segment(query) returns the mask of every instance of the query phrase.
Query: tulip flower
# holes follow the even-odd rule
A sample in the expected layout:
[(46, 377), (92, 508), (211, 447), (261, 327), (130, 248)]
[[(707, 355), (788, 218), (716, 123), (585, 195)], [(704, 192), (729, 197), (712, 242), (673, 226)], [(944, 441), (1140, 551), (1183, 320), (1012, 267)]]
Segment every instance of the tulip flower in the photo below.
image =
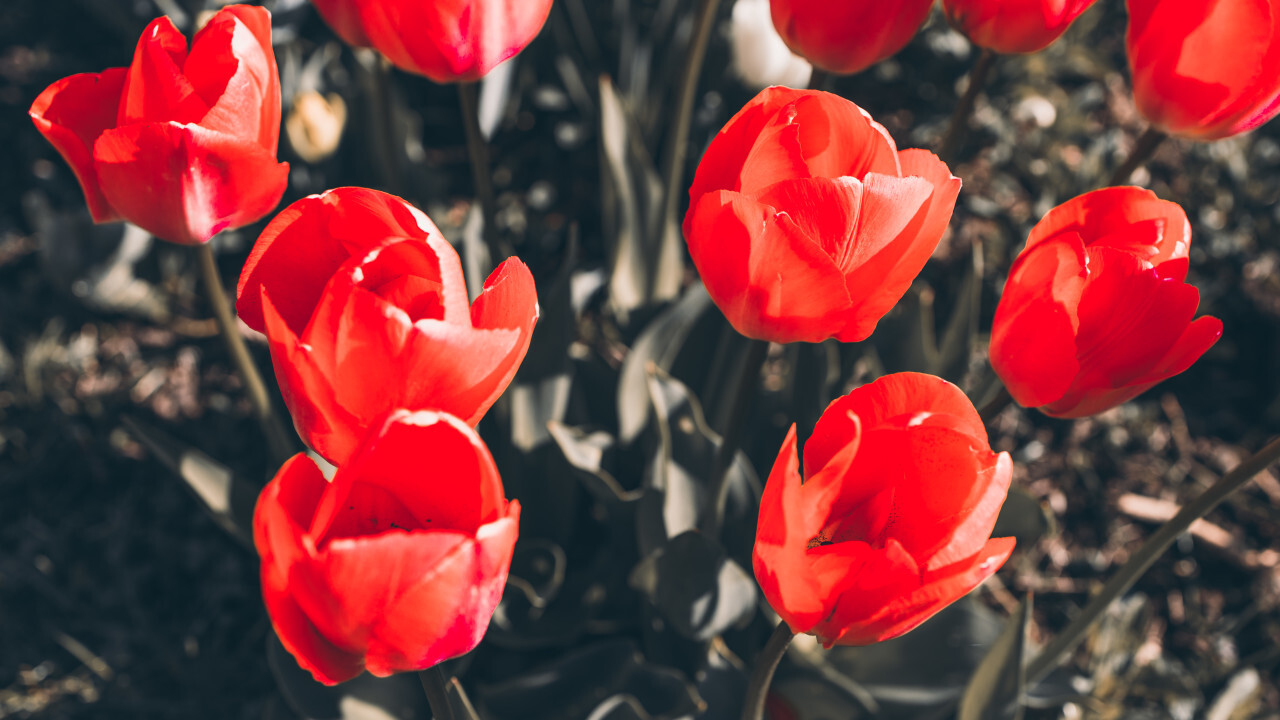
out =
[(850, 74), (859, 72), (897, 53), (910, 41), (928, 16), (934, 0), (899, 0), (895, 3), (876, 0), (771, 0), (772, 18), (778, 33), (792, 50), (817, 67), (834, 74)]
[(254, 514), (254, 543), (261, 557), (261, 582), (267, 611), (283, 645), (318, 681), (330, 685), (350, 679), (364, 670), (378, 676), (421, 670), (471, 651), (481, 640), (503, 591), (518, 531), (519, 502), (505, 500), (502, 482), (489, 451), (473, 429), (448, 413), (395, 411), (366, 437), (357, 453), (328, 482), (313, 460), (300, 453), (287, 462), (261, 493)]
[(948, 224), (961, 183), (933, 153), (917, 149), (898, 151), (888, 132), (857, 105), (830, 93), (774, 87), (762, 91), (728, 122), (711, 143), (701, 161), (690, 190), (690, 205), (683, 228), (692, 258), (711, 297), (738, 331), (749, 337), (776, 342), (818, 342), (833, 337), (845, 342), (868, 338), (881, 317), (901, 298), (938, 244)]
[(468, 82), (480, 79), (500, 63), (518, 53), (536, 37), (548, 17), (553, 0), (455, 0), (448, 2), (413, 0), (313, 0), (313, 6), (344, 41), (355, 46), (375, 48), (401, 69), (425, 76), (438, 83)]
[(318, 453), (336, 465), (345, 464), (372, 423), (394, 408), (443, 410), (475, 425), (508, 385), (526, 353), (539, 311), (533, 277), (519, 258), (507, 259), (490, 275), (474, 304), (470, 304), (459, 257), (432, 222), (417, 209), (395, 196), (360, 188), (342, 188), (299, 200), (278, 215), (265, 229), (245, 264), (237, 290), (237, 313), (251, 328), (267, 333), (277, 380), (301, 437)]
[(1062, 35), (1073, 21), (1097, 0), (942, 0), (942, 7), (950, 23), (976, 45), (1000, 53), (1008, 54), (1036, 52), (1046, 47)]
[(1197, 140), (1213, 140), (1232, 136), (1260, 126), (1280, 112), (1280, 0), (1257, 0), (1226, 2), (1219, 0), (1185, 0), (1178, 2), (1151, 0), (1128, 0), (1130, 20), (1127, 36), (1127, 48), (1134, 93), (1139, 111), (1155, 126), (1166, 133)]
[(1200, 301), (1197, 289), (1185, 283), (1191, 234), (1187, 216), (1177, 204), (1159, 199), (1151, 192), (1137, 187), (1110, 187), (1081, 195), (1051, 210), (1032, 230), (1024, 249), (1013, 264), (995, 315), (990, 348), (991, 364), (1017, 403), (1055, 417), (1074, 418), (1096, 414), (1135, 397), (1162, 380), (1187, 370), (1221, 335), (1222, 323), (1212, 316), (1192, 320)]
[(28, 112), (39, 130), (71, 166), (83, 190), (90, 213), (96, 222), (127, 220), (170, 242), (193, 245), (202, 244), (224, 229), (240, 227), (260, 219), (275, 207), (287, 186), (288, 165), (276, 161), (281, 112), (279, 77), (271, 43), (270, 13), (259, 6), (235, 5), (222, 8), (194, 37), (189, 50), (185, 39), (168, 18), (155, 19), (143, 32), (130, 67), (70, 76), (52, 84), (38, 96)]
[(1002, 565), (1014, 548), (1014, 538), (990, 538), (1011, 481), (1012, 463), (1008, 453), (992, 453), (982, 419), (960, 389), (936, 376), (899, 372), (858, 388), (829, 404), (804, 447), (803, 480), (798, 467), (795, 425), (789, 431), (762, 496), (753, 560), (755, 574), (769, 603), (795, 633), (813, 634), (825, 645), (865, 645), (903, 635), (973, 589)]

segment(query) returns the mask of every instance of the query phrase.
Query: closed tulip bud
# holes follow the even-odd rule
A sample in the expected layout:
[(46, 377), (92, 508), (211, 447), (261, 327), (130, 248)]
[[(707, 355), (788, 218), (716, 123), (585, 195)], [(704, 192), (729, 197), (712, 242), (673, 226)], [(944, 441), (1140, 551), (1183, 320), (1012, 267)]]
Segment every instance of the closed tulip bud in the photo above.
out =
[(899, 151), (887, 131), (857, 105), (831, 93), (774, 87), (764, 90), (731, 119), (710, 144), (699, 165), (690, 190), (690, 206), (684, 221), (684, 234), (694, 263), (711, 297), (740, 334), (774, 342), (819, 342), (832, 337), (849, 342), (868, 338), (880, 318), (902, 297), (938, 244), (948, 224), (961, 183), (933, 153), (916, 149)]
[(1197, 140), (1216, 140), (1254, 129), (1280, 113), (1280, 0), (1128, 0), (1130, 20), (1126, 41), (1132, 81), (1138, 109), (1155, 126), (1166, 133)]
[(817, 67), (834, 74), (850, 74), (859, 72), (897, 53), (910, 41), (928, 16), (934, 0), (899, 0), (892, 2), (877, 0), (771, 0), (773, 22), (779, 34), (791, 49)]
[(90, 213), (96, 222), (127, 220), (168, 241), (183, 244), (202, 244), (224, 229), (240, 227), (260, 219), (277, 205), (287, 185), (288, 165), (276, 161), (281, 112), (279, 77), (271, 43), (270, 13), (258, 6), (234, 5), (221, 9), (195, 36), (190, 46), (168, 18), (155, 19), (142, 33), (131, 66), (66, 77), (42, 91), (29, 110), (37, 128), (71, 166), (83, 190)]
[(1004, 54), (1036, 52), (1046, 47), (1062, 35), (1076, 18), (1091, 6), (1097, 0), (942, 0), (942, 7), (950, 23), (969, 38), (975, 45)]
[(1186, 370), (1222, 335), (1222, 322), (1210, 316), (1193, 320), (1200, 299), (1197, 289), (1185, 283), (1191, 234), (1189, 222), (1179, 206), (1137, 187), (1109, 187), (1079, 196), (1050, 211), (1031, 231), (1027, 244), (1013, 264), (995, 315), (990, 346), (991, 364), (1017, 403), (1055, 417), (1074, 418), (1096, 414), (1137, 396), (1159, 382)]
[(302, 453), (289, 460), (261, 493), (254, 514), (254, 543), (261, 557), (261, 581), (265, 604), (279, 638), (298, 663), (322, 683), (332, 685), (352, 678), (365, 670), (376, 676), (424, 669), (471, 651), (481, 640), (503, 592), (518, 531), (519, 503), (507, 500), (492, 457), (478, 435), (462, 421), (445, 413), (396, 411), (372, 430), (355, 455), (328, 482), (315, 462)]
[(897, 373), (854, 390), (828, 406), (804, 447), (803, 478), (799, 470), (795, 426), (791, 429), (769, 477), (762, 497), (753, 560), (756, 577), (769, 603), (794, 632), (815, 635), (825, 646), (870, 644), (903, 635), (967, 593), (1000, 568), (1014, 548), (1014, 538), (990, 538), (1011, 481), (1012, 463), (1008, 453), (992, 453), (983, 423), (970, 401), (957, 387), (939, 378), (915, 373)]
[(550, 11), (552, 0), (454, 0), (449, 2), (414, 0), (313, 0), (313, 4), (330, 26), (348, 43), (355, 46), (375, 48), (401, 69), (425, 76), (438, 83), (467, 82), (480, 79), (498, 64), (522, 51), (539, 33)]
[(251, 327), (267, 334), (280, 388), (302, 439), (330, 462), (342, 466), (373, 423), (394, 408), (444, 410), (475, 425), (511, 381), (527, 351), (539, 310), (532, 275), (518, 258), (507, 259), (490, 275), (474, 304), (470, 303), (459, 256), (431, 221), (417, 209), (392, 195), (360, 188), (341, 188), (300, 200), (282, 211), (264, 230), (243, 269), (237, 291), (238, 315)]

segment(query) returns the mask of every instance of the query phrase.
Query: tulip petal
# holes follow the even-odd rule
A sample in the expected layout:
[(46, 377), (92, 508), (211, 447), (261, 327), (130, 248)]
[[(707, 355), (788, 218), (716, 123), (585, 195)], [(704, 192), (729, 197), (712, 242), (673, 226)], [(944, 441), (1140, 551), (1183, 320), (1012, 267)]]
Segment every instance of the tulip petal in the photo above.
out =
[(925, 150), (906, 150), (898, 153), (904, 177), (897, 179), (868, 174), (863, 211), (865, 218), (860, 224), (854, 257), (846, 264), (846, 283), (855, 302), (849, 323), (836, 337), (842, 341), (857, 341), (869, 336), (882, 316), (890, 310), (905, 293), (936, 248), (948, 225), (961, 183), (936, 156)]
[(763, 491), (756, 541), (753, 553), (753, 566), (756, 577), (771, 605), (795, 632), (806, 632), (829, 614), (835, 596), (822, 593), (818, 585), (820, 577), (813, 572), (805, 548), (822, 528), (821, 521), (839, 490), (839, 483), (826, 483), (811, 489), (822, 492), (804, 492), (798, 470), (795, 428), (793, 424), (786, 438)]
[(1069, 233), (1022, 252), (1015, 261), (996, 311), (990, 346), (991, 365), (1015, 400), (1025, 407), (1038, 407), (1059, 399), (1071, 386), (1080, 368), (1076, 360), (1076, 332), (1079, 325), (1077, 309), (1089, 273), (1084, 244), (1078, 235)]
[[(689, 239), (694, 208), (703, 195), (720, 190), (742, 191), (742, 168), (756, 141), (765, 126), (781, 108), (793, 102), (796, 91), (787, 88), (771, 87), (763, 90), (728, 121), (707, 148), (700, 162), (689, 190), (690, 208), (683, 225), (684, 236)], [(794, 173), (767, 180), (775, 182), (791, 177), (805, 177), (804, 173), (797, 169)]]
[(1087, 251), (1091, 275), (1078, 305), (1079, 329), (1076, 340), (1078, 362), (1082, 370), (1076, 384), (1083, 388), (1123, 386), (1144, 375), (1168, 352), (1190, 323), (1198, 307), (1199, 293), (1195, 288), (1174, 278), (1162, 278), (1158, 272), (1130, 254), (1103, 247), (1090, 247)]
[[(376, 442), (365, 442), (362, 452), (352, 457), (334, 481), (334, 489), (315, 510), (309, 532), (319, 543), (329, 538), (352, 537), (373, 532), (352, 533), (352, 505), (368, 508), (367, 504), (348, 501), (351, 492), (376, 489), (384, 493), (412, 517), (411, 521), (417, 528), (458, 531), (472, 537), (480, 526), (496, 519), (506, 508), (501, 480), (489, 451), (475, 432), (458, 418), (444, 413), (430, 411), (410, 412), (400, 410), (391, 414), (375, 432)], [(411, 482), (405, 482), (406, 468), (422, 467), (424, 447), (431, 450), (431, 473), (422, 473)], [(469, 478), (469, 483), (458, 483), (457, 478)]]
[(263, 491), (255, 508), (254, 523), (255, 545), (261, 557), (261, 572), (264, 602), (281, 642), (300, 664), (321, 682), (331, 685), (354, 677), (364, 669), (361, 656), (341, 650), (323, 636), (292, 597), (290, 579), (297, 576), (296, 569), (309, 557), (302, 537), (308, 520), (328, 484), (314, 463), (302, 453), (290, 459)]
[(826, 648), (839, 644), (849, 644), (846, 639), (853, 633), (867, 632), (868, 621), (884, 608), (899, 603), (899, 599), (917, 592), (920, 585), (920, 569), (909, 553), (891, 537), (883, 549), (868, 554), (865, 562), (840, 596), (831, 614), (813, 630)]
[(273, 154), (277, 147), (280, 124), (280, 96), (279, 77), (270, 38), (270, 13), (263, 8), (236, 4), (214, 16), (194, 38), (184, 70), (196, 91), (211, 108), (199, 121), (202, 127), (255, 142)]
[(58, 151), (71, 167), (84, 193), (88, 209), (95, 222), (111, 222), (122, 218), (103, 195), (92, 155), (93, 144), (101, 134), (115, 125), (127, 70), (123, 68), (110, 68), (99, 74), (77, 74), (55, 82), (43, 91), (32, 104), (29, 114), (39, 131)]
[(161, 238), (180, 244), (199, 244), (207, 241), (217, 232), (254, 222), (276, 206), (287, 185), (288, 164), (277, 163), (274, 154), (255, 144), (196, 126), (156, 123), (114, 128), (103, 133), (94, 144), (94, 158), (105, 198), (128, 219)]
[(402, 237), (422, 238), (440, 232), (428, 218), (398, 197), (365, 188), (344, 187), (299, 200), (278, 214), (268, 225), (253, 247), (241, 273), (237, 289), (237, 313), (250, 327), (264, 332), (264, 324), (259, 287), (269, 287), (279, 313), (296, 334), (302, 334), (330, 278), (353, 254), (362, 256), (389, 238)]
[(818, 178), (837, 178), (845, 176), (861, 179), (869, 173), (874, 173), (897, 176), (902, 174), (896, 145), (888, 131), (862, 108), (834, 94), (815, 91), (797, 92), (794, 123), (798, 130), (798, 144), (807, 172), (804, 176)]
[[(1044, 241), (1065, 233), (1078, 233), (1090, 247), (1101, 244), (1128, 251), (1154, 265), (1187, 257), (1191, 238), (1191, 227), (1184, 211), (1178, 204), (1160, 199), (1152, 191), (1138, 187), (1125, 186), (1105, 188), (1080, 195), (1050, 210), (1029, 233), (1024, 253)], [(1114, 228), (1113, 232), (1099, 236), (1093, 228)], [(1142, 223), (1157, 222), (1154, 227)]]
[(168, 17), (160, 17), (150, 22), (140, 38), (124, 84), (116, 125), (122, 127), (130, 125), (172, 122), (177, 124), (196, 123), (209, 112), (210, 103), (203, 98), (182, 71), (188, 55), (186, 39)]
[(383, 611), (381, 622), (375, 626), (366, 661), (371, 674), (385, 676), (400, 671), (429, 667), (447, 659), (464, 654), (475, 648), (483, 637), (504, 589), (517, 536), (519, 504), (512, 500), (508, 515), (481, 528), (473, 543), (436, 565)]
[(313, 348), (300, 341), (277, 311), (265, 288), (260, 288), (261, 300), (273, 366), (281, 393), (299, 434), (310, 447), (331, 463), (339, 464), (353, 453), (362, 434), (360, 420), (338, 403), (326, 368), (317, 364)]
[(750, 337), (779, 342), (818, 342), (830, 336), (830, 330), (848, 307), (848, 294), (839, 271), (823, 249), (809, 240), (792, 220), (759, 203), (735, 192), (720, 191), (704, 195), (693, 212), (689, 249), (711, 296), (737, 330)]
[(822, 248), (838, 267), (842, 265), (857, 243), (855, 232), (858, 225), (864, 185), (854, 177), (835, 178), (804, 178), (785, 180), (768, 187), (756, 199), (766, 205), (782, 209), (810, 241)]
[(866, 645), (897, 637), (915, 628), (938, 612), (970, 592), (999, 569), (1014, 550), (1015, 538), (996, 538), (988, 541), (981, 552), (970, 561), (948, 568), (945, 577), (929, 578), (916, 591), (894, 598), (861, 623), (851, 625), (833, 644), (846, 645)]

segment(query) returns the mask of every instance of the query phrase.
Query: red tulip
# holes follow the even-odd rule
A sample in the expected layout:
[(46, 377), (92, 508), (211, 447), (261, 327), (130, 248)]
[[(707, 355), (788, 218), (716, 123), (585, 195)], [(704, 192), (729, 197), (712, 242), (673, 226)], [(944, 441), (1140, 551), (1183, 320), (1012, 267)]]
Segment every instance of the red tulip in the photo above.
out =
[(1198, 290), (1185, 283), (1191, 228), (1183, 210), (1175, 203), (1160, 200), (1150, 191), (1134, 187), (1110, 187), (1079, 196), (1050, 211), (1032, 230), (1026, 246), (1013, 264), (995, 315), (990, 348), (991, 364), (1015, 400), (1052, 416), (1070, 418), (1089, 416), (1129, 400), (1164, 379), (1185, 371), (1220, 337), (1223, 323), (1211, 316), (1192, 321), (1199, 302)]
[(753, 559), (756, 576), (769, 603), (794, 632), (813, 634), (825, 645), (865, 645), (903, 635), (973, 589), (1002, 565), (1014, 548), (1014, 538), (990, 538), (1012, 478), (1010, 455), (991, 451), (983, 423), (970, 401), (957, 387), (935, 376), (913, 373), (887, 375), (834, 401), (824, 412), (804, 448), (803, 481), (798, 470), (795, 426), (791, 428), (769, 477), (762, 498)]
[(1134, 92), (1139, 110), (1153, 125), (1170, 134), (1201, 140), (1215, 140), (1251, 130), (1280, 113), (1280, 0), (1183, 0), (1176, 2), (1153, 0), (1128, 0), (1130, 23), (1127, 35), (1127, 47)]
[(537, 36), (548, 16), (553, 0), (313, 0), (313, 4), (332, 28), (350, 45), (375, 48), (401, 69), (423, 75), (438, 83), (476, 81), (503, 61), (517, 54)]
[(942, 0), (943, 9), (950, 23), (968, 37), (975, 45), (1001, 53), (1030, 53), (1042, 50), (1062, 35), (1073, 21), (1097, 0)]
[(129, 68), (111, 68), (99, 74), (78, 74), (59, 80), (40, 94), (28, 111), (38, 129), (71, 166), (83, 190), (92, 218), (97, 222), (127, 220), (163, 239), (182, 244), (202, 244), (221, 231), (255, 222), (276, 206), (287, 185), (288, 165), (276, 161), (281, 112), (279, 79), (271, 43), (270, 14), (260, 6), (234, 5), (223, 8), (195, 35), (188, 53), (186, 40), (167, 17), (155, 20), (144, 30)]
[(934, 0), (900, 0), (893, 2), (878, 0), (771, 0), (773, 22), (779, 34), (792, 50), (823, 70), (838, 74), (857, 73), (897, 53), (908, 43), (928, 16)]
[(712, 298), (739, 332), (750, 337), (777, 342), (866, 339), (882, 316), (901, 298), (938, 244), (948, 224), (961, 183), (933, 153), (916, 149), (898, 151), (887, 131), (858, 106), (831, 93), (774, 87), (762, 91), (725, 125), (704, 154), (690, 190), (690, 208), (684, 220), (684, 233), (693, 259)]
[(478, 298), (470, 307), (459, 256), (425, 215), (399, 198), (363, 188), (342, 188), (299, 200), (278, 215), (263, 231), (244, 267), (237, 290), (237, 311), (248, 325), (267, 334), (278, 381), (299, 433), (314, 450), (335, 464), (344, 465), (371, 424), (393, 408), (444, 410), (474, 425), (509, 384), (526, 353), (539, 311), (534, 281), (527, 267), (516, 257), (505, 261), (491, 274)]
[(254, 515), (254, 541), (261, 558), (261, 580), (266, 607), (282, 644), (318, 681), (332, 685), (355, 677), (364, 669), (377, 676), (424, 669), (470, 651), (479, 643), (503, 591), (518, 531), (519, 503), (505, 500), (502, 483), (490, 453), (476, 433), (462, 421), (445, 413), (396, 411), (371, 433), (348, 464), (338, 469), (330, 483), (304, 453), (288, 461), (261, 493)]

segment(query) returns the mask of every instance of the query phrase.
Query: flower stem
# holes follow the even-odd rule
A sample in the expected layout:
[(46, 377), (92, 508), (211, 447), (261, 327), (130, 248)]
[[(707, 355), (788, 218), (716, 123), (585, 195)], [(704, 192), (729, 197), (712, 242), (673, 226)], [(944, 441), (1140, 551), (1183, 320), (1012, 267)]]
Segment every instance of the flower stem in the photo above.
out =
[(714, 502), (711, 516), (705, 529), (708, 537), (717, 538), (724, 519), (729, 491), (729, 475), (745, 426), (745, 420), (759, 383), (761, 369), (767, 356), (769, 343), (765, 341), (752, 339), (740, 364), (727, 415), (727, 425), (722, 434), (721, 441), (714, 457), (711, 477)]
[(951, 162), (952, 157), (965, 133), (976, 102), (977, 96), (985, 84), (997, 54), (989, 49), (983, 48), (970, 72), (966, 90), (959, 100), (949, 120), (947, 128), (938, 146), (937, 155), (945, 162)]
[(1122, 185), (1128, 182), (1131, 174), (1148, 161), (1159, 146), (1168, 135), (1154, 127), (1148, 127), (1146, 131), (1141, 135), (1125, 161), (1113, 172), (1108, 181), (1108, 186)]
[(257, 420), (262, 428), (274, 466), (278, 467), (294, 454), (296, 448), (291, 436), (274, 410), (264, 382), (239, 330), (223, 285), (211, 244), (207, 242), (197, 246), (203, 281), (222, 336), (245, 386)]
[(490, 264), (495, 265), (513, 254), (513, 250), (505, 245), (499, 238), (496, 221), (497, 209), (490, 167), (489, 148), (479, 124), (477, 83), (461, 82), (457, 84), (468, 153), (472, 171), (474, 188), (481, 207), (483, 219), (483, 237), (490, 254)]
[(433, 720), (455, 720), (455, 715), (448, 695), (447, 686), (449, 681), (444, 672), (441, 665), (437, 664), (418, 673), (420, 681), (428, 700), (432, 713)]
[(1206, 515), (1227, 497), (1280, 458), (1280, 438), (1277, 438), (1223, 476), (1199, 496), (1186, 505), (1173, 517), (1148, 538), (1064, 630), (1060, 633), (1028, 664), (1026, 673), (1028, 686), (1044, 678), (1058, 663), (1060, 658), (1078, 645), (1091, 625), (1103, 614), (1111, 602), (1127, 592), (1154, 562), (1197, 520)]
[(980, 417), (984, 423), (989, 423), (1013, 402), (1013, 398), (1006, 386), (1001, 384), (996, 395), (979, 410)]
[(749, 682), (741, 718), (743, 720), (762, 720), (768, 690), (777, 667), (795, 634), (783, 619), (775, 629), (764, 648), (756, 659), (756, 664)]
[(808, 88), (812, 90), (824, 91), (828, 91), (833, 79), (832, 74), (826, 71), (821, 69), (815, 65), (812, 68)]
[[(663, 169), (664, 185), (660, 219), (654, 246), (661, 249), (662, 243), (668, 241), (667, 230), (676, 225), (675, 217), (677, 200), (685, 187), (683, 181), (685, 161), (687, 156), (691, 119), (696, 98), (696, 92), (707, 49), (709, 39), (721, 0), (701, 0), (680, 86), (676, 109), (667, 139), (667, 148)], [(677, 231), (676, 242), (680, 238)]]

